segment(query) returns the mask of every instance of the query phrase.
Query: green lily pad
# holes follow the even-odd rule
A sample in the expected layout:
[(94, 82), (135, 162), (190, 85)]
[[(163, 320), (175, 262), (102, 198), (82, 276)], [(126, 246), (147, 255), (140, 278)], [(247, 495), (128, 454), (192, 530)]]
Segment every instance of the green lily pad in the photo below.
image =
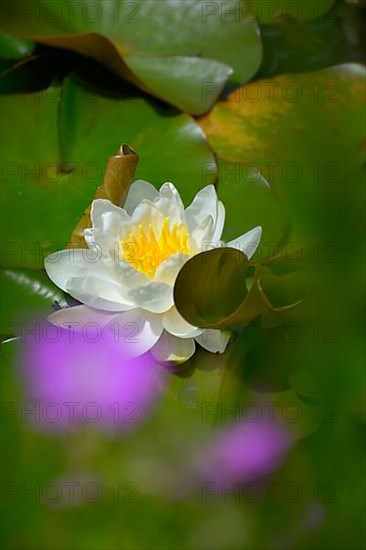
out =
[(1, 334), (6, 335), (20, 334), (23, 325), (27, 323), (29, 314), (33, 316), (40, 315), (46, 315), (52, 313), (52, 306), (56, 302), (63, 307), (67, 305), (63, 292), (58, 289), (49, 279), (45, 273), (26, 269), (2, 269), (0, 271), (1, 305)]
[(284, 236), (288, 225), (288, 217), (285, 206), (277, 198), (267, 179), (270, 173), (261, 174), (259, 165), (255, 163), (246, 164), (237, 162), (233, 163), (225, 160), (218, 159), (218, 196), (225, 206), (226, 216), (223, 238), (228, 241), (233, 239), (257, 226), (261, 226), (263, 230), (260, 244), (253, 259), (262, 260), (273, 254)]
[(53, 251), (64, 248), (72, 232), (102, 181), (109, 157), (115, 153), (124, 141), (140, 154), (141, 162), (136, 177), (145, 179), (159, 186), (166, 181), (174, 182), (187, 204), (202, 185), (202, 164), (212, 166), (210, 184), (215, 180), (215, 163), (201, 130), (192, 118), (141, 99), (97, 96), (73, 79), (67, 79), (61, 88), (54, 86), (40, 93), (9, 96), (2, 97), (6, 107), (1, 118), (2, 151), (3, 167), (1, 195), (3, 207), (2, 224), (3, 254), (2, 262), (5, 266), (38, 268), (43, 266), (44, 256)]
[(30, 40), (18, 38), (14, 36), (8, 34), (0, 30), (0, 57), (4, 59), (10, 59), (14, 60), (21, 59), (31, 54), (35, 47), (35, 43)]
[[(364, 376), (364, 360), (363, 337), (364, 328), (361, 323), (348, 325), (343, 319), (336, 319), (328, 315), (314, 319), (310, 326), (309, 334), (307, 336), (303, 327), (302, 337), (297, 346), (299, 348), (296, 359), (296, 370), (292, 372), (289, 380), (292, 387), (303, 394), (318, 398), (328, 404), (329, 419), (336, 409), (342, 413), (342, 418), (347, 413), (358, 415), (364, 413), (364, 396), (362, 380)], [(352, 312), (342, 312), (350, 316)], [(286, 355), (282, 355), (285, 361)]]
[(152, 94), (193, 115), (199, 115), (208, 110), (220, 95), (228, 78), (233, 72), (230, 66), (216, 61), (194, 57), (171, 56), (167, 57), (131, 57), (125, 58), (125, 62), (142, 82), (146, 81), (147, 85), (140, 84), (141, 87)]
[(277, 0), (273, 1), (263, 0), (252, 0), (252, 10), (261, 24), (272, 24), (281, 23), (283, 20), (292, 22), (307, 21), (316, 21), (330, 10), (336, 0), (294, 0), (290, 1), (286, 0)]
[[(240, 3), (232, 0), (209, 3), (202, 0), (186, 0), (182, 3), (171, 0), (137, 0), (133, 2), (122, 0), (111, 2), (99, 0), (91, 4), (85, 0), (67, 5), (61, 0), (56, 0), (51, 6), (44, 0), (38, 2), (39, 17), (25, 17), (24, 13), (29, 10), (27, 0), (21, 0), (14, 5), (10, 2), (4, 2), (4, 27), (6, 31), (20, 37), (35, 38), (37, 42), (72, 50), (98, 60), (120, 76), (180, 108), (196, 114), (206, 112), (213, 103), (233, 68), (232, 82), (245, 83), (258, 71), (263, 55), (258, 25), (254, 17), (243, 17), (241, 10), (245, 8), (250, 10), (245, 2)], [(193, 89), (201, 93), (196, 93), (187, 100)], [(238, 13), (234, 17), (230, 14), (232, 9)]]
[[(201, 119), (201, 125), (217, 155), (226, 161), (247, 165), (253, 163), (270, 184), (290, 215), (295, 235), (309, 239), (317, 237), (334, 225), (334, 217), (340, 218), (340, 209), (350, 209), (350, 200), (357, 209), (360, 199), (365, 137), (363, 96), (364, 92), (365, 68), (356, 64), (350, 64), (310, 73), (278, 76), (270, 80), (254, 82), (231, 93), (227, 100), (219, 102), (210, 113)], [(353, 192), (348, 193), (350, 184)]]
[[(39, 91), (48, 88), (52, 83), (55, 77), (55, 63), (45, 56), (39, 55), (34, 55), (20, 60), (0, 59), (0, 94), (8, 94)], [(4, 102), (3, 97), (0, 101)]]
[(333, 10), (323, 18), (316, 21), (306, 22), (295, 22), (282, 18), (280, 23), (273, 25), (262, 25), (261, 34), (263, 46), (263, 62), (256, 76), (257, 79), (263, 79), (275, 75), (319, 70), (350, 61), (362, 60), (362, 53), (354, 55), (356, 51), (362, 50), (360, 33), (355, 25), (351, 36), (347, 32), (343, 17), (345, 13), (345, 6), (338, 4), (338, 12), (342, 11), (342, 16)]

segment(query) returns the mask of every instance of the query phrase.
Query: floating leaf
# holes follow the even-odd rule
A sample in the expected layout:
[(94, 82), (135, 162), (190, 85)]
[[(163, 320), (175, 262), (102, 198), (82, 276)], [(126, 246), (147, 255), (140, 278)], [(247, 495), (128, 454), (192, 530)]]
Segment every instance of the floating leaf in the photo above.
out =
[(33, 51), (35, 47), (34, 41), (18, 38), (17, 38), (2, 31), (0, 31), (0, 56), (1, 58), (14, 60), (23, 58), (30, 55)]
[[(48, 88), (51, 85), (55, 75), (55, 62), (48, 57), (41, 55), (33, 55), (19, 61), (4, 59), (0, 59), (0, 94), (9, 94), (38, 91)], [(0, 101), (5, 102), (4, 98), (0, 97)]]
[[(196, 114), (206, 112), (222, 90), (223, 84), (234, 68), (233, 81), (239, 83), (247, 82), (258, 70), (262, 56), (262, 51), (258, 25), (253, 16), (243, 16), (242, 9), (251, 10), (249, 5), (232, 0), (210, 3), (203, 0), (186, 0), (182, 3), (171, 0), (137, 0), (133, 2), (122, 0), (111, 2), (98, 0), (91, 4), (85, 0), (67, 6), (62, 0), (56, 0), (50, 7), (46, 0), (41, 0), (38, 5), (40, 17), (26, 18), (22, 16), (27, 9), (27, 0), (21, 0), (15, 4), (4, 1), (4, 27), (6, 31), (21, 37), (33, 38), (44, 44), (69, 49), (97, 60), (122, 77), (180, 108)], [(232, 17), (233, 9), (236, 15)]]
[(336, 0), (293, 0), (290, 2), (287, 0), (277, 0), (269, 2), (268, 0), (252, 0), (252, 10), (261, 24), (275, 24), (284, 21), (294, 22), (305, 21), (315, 21), (329, 11)]
[(261, 226), (263, 231), (261, 241), (253, 259), (263, 260), (274, 254), (286, 232), (289, 221), (285, 206), (279, 201), (264, 175), (260, 171), (260, 166), (256, 163), (247, 164), (236, 162), (234, 163), (219, 159), (218, 164), (218, 181), (217, 190), (219, 198), (225, 206), (226, 218), (223, 237), (228, 241), (233, 239), (256, 226)]
[[(358, 207), (360, 200), (365, 133), (363, 121), (365, 68), (354, 63), (311, 73), (278, 76), (270, 80), (254, 82), (231, 93), (227, 100), (219, 102), (210, 113), (201, 119), (201, 125), (219, 158), (243, 165), (254, 164), (273, 188), (277, 196), (286, 207), (297, 235), (310, 240), (334, 225), (334, 219), (339, 217), (340, 204), (351, 217), (351, 208)], [(348, 192), (352, 180), (352, 194)]]
[(55, 302), (64, 307), (67, 305), (64, 298), (63, 292), (58, 289), (49, 279), (45, 273), (24, 269), (0, 269), (1, 316), (1, 334), (6, 335), (20, 334), (22, 328), (26, 327), (27, 318), (30, 314), (34, 317), (37, 314), (48, 314), (52, 313), (52, 307)]
[[(72, 79), (67, 79), (61, 88), (54, 86), (40, 93), (5, 96), (1, 99), (5, 105), (1, 119), (2, 173), (1, 197), (3, 206), (2, 225), (3, 253), (2, 263), (8, 266), (43, 267), (44, 256), (65, 246), (80, 217), (92, 200), (105, 172), (109, 157), (125, 142), (138, 151), (142, 159), (137, 176), (160, 186), (165, 180), (174, 182), (187, 203), (202, 186), (202, 165), (210, 165), (210, 184), (215, 180), (215, 162), (200, 129), (192, 118), (141, 99), (98, 96)], [(15, 132), (13, 128), (22, 128), (22, 133)]]
[(195, 57), (172, 56), (168, 57), (129, 57), (124, 59), (126, 63), (137, 77), (141, 79), (140, 87), (155, 96), (164, 100), (190, 114), (199, 115), (207, 111), (217, 99), (222, 92), (226, 81), (233, 71), (228, 65), (212, 60)]

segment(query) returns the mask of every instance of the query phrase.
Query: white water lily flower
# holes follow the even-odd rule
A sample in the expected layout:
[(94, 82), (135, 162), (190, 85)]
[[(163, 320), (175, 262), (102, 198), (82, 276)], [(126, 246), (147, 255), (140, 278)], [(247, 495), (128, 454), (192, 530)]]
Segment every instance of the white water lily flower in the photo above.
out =
[(224, 205), (218, 199), (213, 185), (209, 185), (200, 190), (189, 207), (185, 209), (179, 194), (172, 183), (164, 183), (158, 192), (151, 183), (139, 180), (131, 185), (124, 208), (113, 205), (109, 200), (97, 199), (92, 203), (91, 214), (92, 228), (83, 231), (88, 249), (68, 249), (49, 255), (44, 262), (49, 278), (59, 287), (84, 305), (59, 310), (49, 317), (50, 322), (63, 328), (71, 326), (76, 330), (84, 330), (87, 338), (92, 338), (92, 331), (107, 328), (113, 331), (118, 341), (134, 356), (138, 356), (150, 350), (158, 361), (185, 362), (195, 353), (195, 340), (209, 352), (224, 352), (229, 338), (227, 334), (218, 330), (206, 330), (192, 326), (183, 319), (174, 305), (173, 290), (175, 280), (180, 269), (189, 258), (215, 245), (239, 248), (250, 258), (254, 253), (260, 241), (262, 230), (260, 226), (225, 244), (221, 240), (225, 217)]

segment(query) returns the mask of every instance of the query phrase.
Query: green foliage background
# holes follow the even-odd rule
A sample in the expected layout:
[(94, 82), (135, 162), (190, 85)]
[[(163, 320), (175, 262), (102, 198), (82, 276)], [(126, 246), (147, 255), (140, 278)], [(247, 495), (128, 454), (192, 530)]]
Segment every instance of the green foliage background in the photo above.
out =
[[(1, 267), (2, 403), (20, 403), (24, 398), (17, 371), (16, 338), (30, 313), (50, 314), (54, 300), (65, 305), (65, 296), (49, 282), (42, 268), (45, 255), (64, 247), (101, 181), (108, 159), (124, 141), (139, 152), (138, 176), (156, 185), (173, 180), (187, 205), (199, 188), (213, 182), (228, 211), (224, 238), (231, 239), (258, 224), (264, 226), (262, 244), (252, 263), (227, 260), (223, 270), (216, 251), (206, 257), (204, 280), (200, 264), (188, 266), (175, 291), (182, 314), (191, 322), (234, 329), (237, 337), (222, 356), (213, 356), (201, 350), (179, 371), (170, 375), (166, 395), (150, 420), (135, 433), (124, 438), (107, 438), (90, 430), (61, 437), (36, 433), (16, 415), (2, 417), (2, 483), (16, 483), (17, 493), (3, 498), (2, 543), (7, 549), (195, 549), (364, 548), (365, 479), (363, 474), (365, 413), (363, 336), (365, 225), (364, 1), (296, 0), (298, 18), (286, 12), (289, 2), (263, 0), (202, 2), (198, 0), (79, 1), (70, 13), (62, 0), (18, 1), (1, 4), (0, 58), (2, 259)], [(202, 422), (202, 403), (247, 404), (264, 400), (284, 406), (294, 402), (302, 414), (296, 425), (297, 442), (282, 468), (269, 478), (280, 489), (255, 501), (230, 495), (203, 502), (199, 489), (186, 499), (171, 496), (169, 479), (178, 478), (196, 445), (221, 421)], [(97, 480), (104, 490), (98, 503), (52, 504), (21, 495), (22, 488), (64, 479)], [(281, 489), (291, 483), (301, 488), (301, 496), (293, 502)], [(253, 282), (245, 296), (229, 283), (239, 278)], [(138, 486), (137, 502), (126, 502), (131, 482)], [(292, 338), (288, 331), (293, 324), (300, 328), (301, 339)], [(294, 306), (301, 298), (306, 308)]]

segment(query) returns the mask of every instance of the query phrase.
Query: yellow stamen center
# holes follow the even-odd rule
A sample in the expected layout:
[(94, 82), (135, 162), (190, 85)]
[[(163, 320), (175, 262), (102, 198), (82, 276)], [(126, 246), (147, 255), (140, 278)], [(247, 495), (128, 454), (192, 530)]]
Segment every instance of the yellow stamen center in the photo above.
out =
[(189, 233), (185, 224), (179, 224), (175, 223), (171, 229), (169, 225), (169, 218), (167, 217), (164, 222), (158, 239), (151, 224), (150, 223), (147, 230), (140, 224), (136, 229), (135, 234), (131, 232), (129, 237), (120, 242), (120, 248), (121, 254), (125, 260), (132, 264), (135, 268), (144, 273), (151, 278), (159, 265), (173, 254), (180, 253), (185, 254), (189, 254)]

